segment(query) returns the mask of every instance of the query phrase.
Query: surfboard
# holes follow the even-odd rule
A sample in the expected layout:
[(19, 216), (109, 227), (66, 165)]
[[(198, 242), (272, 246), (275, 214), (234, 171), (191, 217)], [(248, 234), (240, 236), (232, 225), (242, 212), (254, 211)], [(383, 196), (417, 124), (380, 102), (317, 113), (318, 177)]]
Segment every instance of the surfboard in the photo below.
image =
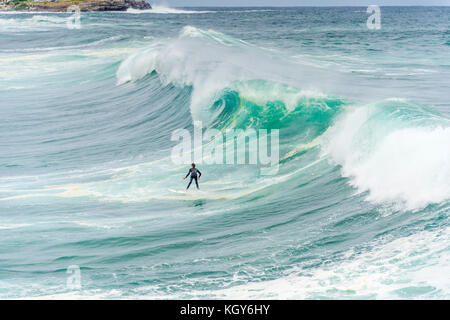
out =
[(169, 191), (174, 193), (183, 194), (187, 194), (187, 190), (176, 190), (169, 188), (168, 189)]
[(191, 190), (192, 189), (184, 190), (173, 190), (175, 189), (168, 188), (168, 191), (175, 193), (182, 194), (201, 194), (204, 193), (200, 190), (196, 189), (195, 188)]

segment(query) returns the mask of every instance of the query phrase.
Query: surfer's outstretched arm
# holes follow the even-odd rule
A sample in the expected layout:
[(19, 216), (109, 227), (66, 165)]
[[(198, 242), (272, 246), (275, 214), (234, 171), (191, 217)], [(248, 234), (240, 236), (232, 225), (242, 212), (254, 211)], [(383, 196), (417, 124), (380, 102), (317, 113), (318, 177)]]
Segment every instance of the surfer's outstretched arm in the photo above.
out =
[(190, 169), (184, 179), (185, 179), (190, 175), (191, 171), (191, 169)]

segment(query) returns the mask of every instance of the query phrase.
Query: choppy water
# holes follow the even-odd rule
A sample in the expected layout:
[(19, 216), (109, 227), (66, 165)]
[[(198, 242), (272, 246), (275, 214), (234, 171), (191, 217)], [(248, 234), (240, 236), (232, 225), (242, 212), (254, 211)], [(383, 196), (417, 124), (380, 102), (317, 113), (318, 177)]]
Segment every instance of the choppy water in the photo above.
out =
[[(251, 8), (168, 10), (120, 13), (82, 13), (80, 30), (66, 28), (67, 14), (25, 13), (0, 13), (0, 297), (162, 298), (450, 298), (450, 121), (450, 54), (449, 7), (398, 8), (382, 8), (382, 30), (367, 30), (365, 8)], [(280, 168), (277, 176), (261, 176), (256, 166), (202, 165), (202, 192), (174, 193), (168, 189), (183, 190), (186, 167), (171, 163), (172, 132), (180, 127), (192, 130), (194, 120), (201, 120), (209, 128), (253, 128), (280, 129)], [(82, 290), (68, 289), (66, 269), (73, 264), (81, 268)]]

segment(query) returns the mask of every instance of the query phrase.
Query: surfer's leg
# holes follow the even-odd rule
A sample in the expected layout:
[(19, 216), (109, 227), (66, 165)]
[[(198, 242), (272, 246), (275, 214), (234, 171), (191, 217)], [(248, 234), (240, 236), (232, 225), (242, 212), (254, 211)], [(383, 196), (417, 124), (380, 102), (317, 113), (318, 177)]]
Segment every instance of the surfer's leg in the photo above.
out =
[(195, 179), (195, 181), (197, 189), (199, 189), (198, 180), (198, 178), (197, 177), (193, 178)]
[(190, 186), (192, 182), (193, 178), (192, 176), (190, 179), (190, 181), (186, 189), (186, 190), (189, 189)]

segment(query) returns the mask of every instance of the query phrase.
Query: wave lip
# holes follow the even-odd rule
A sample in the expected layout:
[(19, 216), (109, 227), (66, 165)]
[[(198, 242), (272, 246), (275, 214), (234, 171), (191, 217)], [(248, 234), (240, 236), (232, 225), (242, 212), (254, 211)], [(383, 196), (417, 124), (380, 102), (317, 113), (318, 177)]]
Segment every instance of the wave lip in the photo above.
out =
[(170, 84), (180, 87), (192, 87), (190, 106), (191, 114), (194, 120), (202, 121), (207, 125), (213, 120), (209, 113), (212, 103), (218, 99), (225, 88), (233, 88), (234, 84), (257, 80), (286, 85), (304, 90), (317, 91), (315, 83), (323, 84), (331, 78), (329, 71), (308, 65), (296, 63), (289, 58), (210, 29), (206, 30), (186, 25), (180, 32), (178, 37), (170, 40), (154, 42), (123, 60), (118, 69), (116, 75), (118, 85), (131, 81), (136, 81), (155, 71), (164, 86)]

